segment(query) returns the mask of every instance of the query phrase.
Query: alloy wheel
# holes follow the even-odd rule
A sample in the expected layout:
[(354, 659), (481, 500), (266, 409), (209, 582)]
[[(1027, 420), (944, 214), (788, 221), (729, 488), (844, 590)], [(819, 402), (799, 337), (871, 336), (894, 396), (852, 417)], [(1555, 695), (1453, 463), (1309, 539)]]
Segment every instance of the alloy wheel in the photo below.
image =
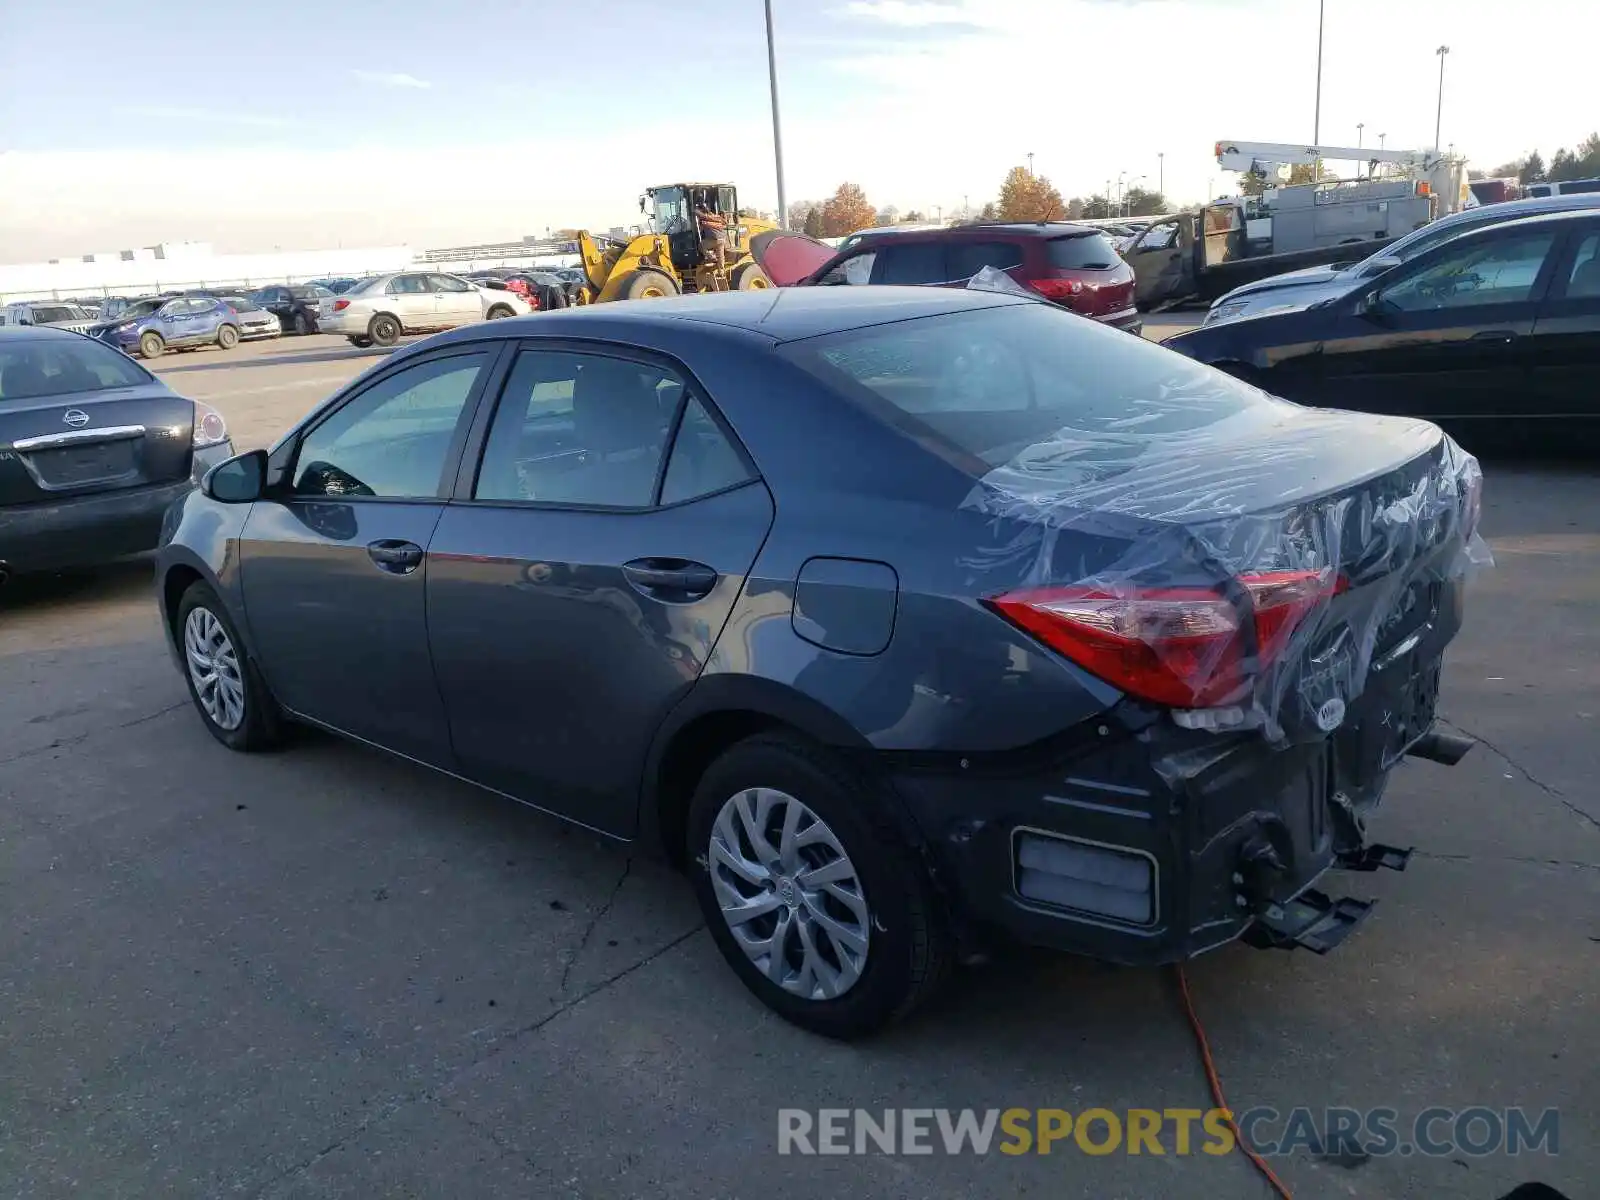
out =
[(726, 800), (713, 826), (708, 849), (709, 875), (720, 911), (736, 943), (762, 975), (788, 993), (813, 1001), (840, 997), (860, 980), (869, 953), (871, 916), (857, 870), (836, 834), (817, 814), (792, 795), (770, 788), (749, 788)]
[(209, 718), (221, 729), (230, 731), (239, 728), (245, 717), (245, 691), (239, 657), (221, 621), (206, 607), (196, 607), (190, 611), (185, 622), (184, 639), (185, 660), (198, 702)]

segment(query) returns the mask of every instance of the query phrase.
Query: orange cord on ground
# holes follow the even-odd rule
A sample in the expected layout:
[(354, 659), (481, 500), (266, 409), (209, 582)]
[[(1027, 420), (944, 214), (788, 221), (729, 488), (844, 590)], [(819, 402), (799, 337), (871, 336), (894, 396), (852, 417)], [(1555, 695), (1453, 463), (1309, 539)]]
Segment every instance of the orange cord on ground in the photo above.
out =
[(1289, 1190), (1260, 1154), (1246, 1142), (1233, 1118), (1231, 1110), (1224, 1095), (1222, 1085), (1210, 1051), (1208, 1040), (1194, 1006), (1183, 967), (1177, 964), (1174, 968), (1184, 1010), (1198, 1045), (1214, 1102), (1227, 1113), (1226, 1123), (1234, 1136), (1236, 1145), (1268, 1182), (1283, 1200), (1294, 1200)]

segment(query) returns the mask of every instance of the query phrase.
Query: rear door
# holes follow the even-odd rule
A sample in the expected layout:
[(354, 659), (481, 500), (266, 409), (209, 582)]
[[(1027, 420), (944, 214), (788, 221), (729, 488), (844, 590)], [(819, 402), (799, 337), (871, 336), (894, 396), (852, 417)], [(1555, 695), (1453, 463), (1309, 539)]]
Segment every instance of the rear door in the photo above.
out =
[(941, 241), (904, 240), (897, 237), (884, 240), (877, 250), (877, 255), (871, 270), (870, 282), (875, 285), (927, 285), (949, 283), (952, 279), (951, 269), (947, 259), (947, 246)]
[(121, 353), (86, 339), (7, 339), (0, 343), (0, 506), (59, 502), (69, 498), (182, 481), (190, 475), (194, 405), (173, 394)]
[(426, 553), (456, 469), (470, 414), (499, 346), (466, 345), (411, 359), (363, 384), (300, 436), (283, 492), (254, 505), (240, 541), (241, 580), (251, 631), (275, 697), (291, 711), (435, 766), (453, 766), (445, 717), (428, 652), (425, 613), (426, 584), (432, 567)]
[(1574, 434), (1588, 439), (1591, 446), (1600, 430), (1600, 222), (1585, 222), (1568, 233), (1566, 245), (1553, 274), (1550, 290), (1536, 317), (1530, 345), (1531, 384), (1521, 405), (1522, 415), (1548, 429), (1528, 429), (1534, 435), (1544, 431), (1551, 440)]
[(430, 641), (457, 754), (468, 775), (531, 803), (616, 835), (632, 835), (645, 755), (660, 721), (698, 678), (771, 524), (772, 499), (706, 396), (678, 364), (620, 346), (556, 347), (524, 344), (511, 367), (483, 439), (480, 467), (467, 469), (432, 538), (427, 599)]
[[(1332, 406), (1416, 416), (1453, 423), (1478, 420), (1506, 410), (1530, 386), (1532, 367), (1530, 338), (1538, 305), (1551, 277), (1560, 234), (1556, 228), (1512, 223), (1462, 242), (1451, 242), (1381, 277), (1370, 291), (1369, 312), (1335, 318), (1336, 329), (1322, 344), (1322, 401)], [(1354, 300), (1334, 302), (1341, 312), (1352, 307)]]

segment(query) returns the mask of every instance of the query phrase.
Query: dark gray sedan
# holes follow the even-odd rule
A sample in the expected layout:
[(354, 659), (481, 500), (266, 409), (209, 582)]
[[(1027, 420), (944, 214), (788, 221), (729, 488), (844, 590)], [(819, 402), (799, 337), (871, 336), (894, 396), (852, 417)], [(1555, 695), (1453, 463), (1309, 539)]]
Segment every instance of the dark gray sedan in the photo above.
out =
[(189, 491), (206, 470), (234, 454), (222, 416), (210, 407), (178, 396), (136, 362), (100, 342), (74, 332), (38, 327), (0, 327), (0, 584), (12, 574), (94, 564), (155, 548), (166, 508)]
[(1449, 760), (1465, 747), (1432, 731), (1441, 657), (1462, 619), (1462, 579), (1479, 555), (1477, 464), (1427, 422), (1301, 409), (1148, 343), (1029, 299), (971, 291), (888, 288), (776, 290), (603, 306), (461, 328), (387, 357), (266, 450), (224, 463), (169, 518), (157, 567), (161, 613), (202, 721), (223, 744), (244, 751), (273, 744), (288, 720), (332, 729), (666, 856), (689, 868), (716, 943), (750, 990), (789, 1020), (835, 1037), (862, 1034), (909, 1010), (965, 949), (998, 934), (1121, 962), (1176, 962), (1243, 935), (1262, 945), (1331, 947), (1357, 924), (1367, 905), (1313, 887), (1332, 866), (1404, 866), (1404, 852), (1366, 843), (1363, 821), (1404, 753)]

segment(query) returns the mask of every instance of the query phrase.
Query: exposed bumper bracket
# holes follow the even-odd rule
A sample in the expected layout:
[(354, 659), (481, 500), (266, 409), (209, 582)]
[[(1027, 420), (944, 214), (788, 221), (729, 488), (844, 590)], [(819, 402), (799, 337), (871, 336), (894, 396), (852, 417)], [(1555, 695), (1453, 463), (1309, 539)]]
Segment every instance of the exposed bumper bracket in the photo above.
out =
[(1425, 734), (1406, 750), (1406, 755), (1420, 758), (1450, 766), (1456, 765), (1477, 743), (1471, 738), (1435, 730)]
[(1284, 905), (1271, 905), (1243, 934), (1242, 941), (1259, 948), (1293, 949), (1303, 948), (1325, 955), (1349, 936), (1371, 912), (1376, 903), (1345, 897), (1334, 899), (1312, 888)]
[(1350, 871), (1369, 872), (1384, 868), (1396, 871), (1405, 871), (1414, 848), (1399, 848), (1379, 843), (1371, 843), (1352, 853), (1339, 855), (1337, 862), (1339, 868)]

